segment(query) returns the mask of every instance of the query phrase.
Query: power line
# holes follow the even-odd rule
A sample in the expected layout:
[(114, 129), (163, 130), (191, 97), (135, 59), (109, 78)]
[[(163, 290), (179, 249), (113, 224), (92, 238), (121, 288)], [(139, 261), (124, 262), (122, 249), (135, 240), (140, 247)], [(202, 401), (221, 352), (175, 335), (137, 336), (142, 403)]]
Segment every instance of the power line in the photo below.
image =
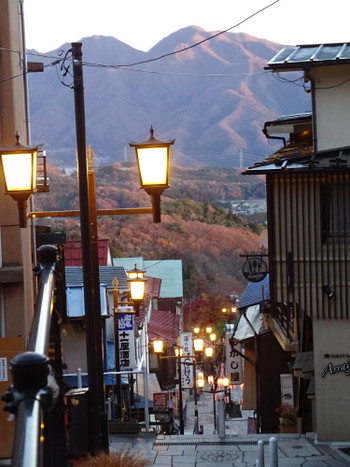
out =
[[(281, 0), (275, 0), (234, 25), (222, 31), (220, 31), (196, 43), (180, 49), (152, 58), (128, 64), (120, 65), (110, 65), (99, 63), (83, 61), (83, 65), (92, 67), (105, 68), (129, 69), (136, 66), (143, 64), (151, 63), (162, 59), (168, 57), (185, 52), (198, 46), (208, 41), (216, 38), (223, 34), (228, 32), (233, 29), (238, 27), (257, 15), (268, 9), (280, 1)], [(68, 59), (66, 55), (65, 58), (32, 52), (24, 52), (24, 55), (31, 55), (55, 60), (47, 66), (53, 66)], [(258, 73), (227, 75), (211, 75), (201, 74), (197, 75), (193, 74), (183, 74), (183, 76), (215, 77), (214, 78), (222, 77), (243, 76), (247, 76), (264, 74), (270, 72), (260, 72)], [(139, 69), (134, 71), (145, 73), (162, 74), (169, 74), (160, 72), (141, 70)], [(18, 53), (22, 51), (0, 47), (0, 50)], [(8, 78), (8, 80), (21, 76), (23, 74)], [(28, 71), (24, 71), (23, 73), (28, 73)]]

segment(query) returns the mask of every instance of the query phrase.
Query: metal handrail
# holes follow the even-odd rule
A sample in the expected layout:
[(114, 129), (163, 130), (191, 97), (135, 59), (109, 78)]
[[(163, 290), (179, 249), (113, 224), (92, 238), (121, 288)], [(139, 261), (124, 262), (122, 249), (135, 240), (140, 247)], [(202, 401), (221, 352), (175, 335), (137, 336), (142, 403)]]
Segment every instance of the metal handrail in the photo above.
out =
[(13, 384), (4, 398), (8, 403), (6, 409), (15, 414), (15, 431), (12, 452), (12, 467), (44, 467), (44, 413), (52, 402), (52, 392), (48, 385), (49, 364), (46, 356), (48, 352), (51, 318), (53, 307), (53, 302), (55, 279), (56, 247), (46, 245), (38, 249), (38, 261), (39, 265), (38, 274), (39, 278), (37, 302), (29, 340), (27, 348), (28, 352), (19, 355), (11, 361), (12, 366)]

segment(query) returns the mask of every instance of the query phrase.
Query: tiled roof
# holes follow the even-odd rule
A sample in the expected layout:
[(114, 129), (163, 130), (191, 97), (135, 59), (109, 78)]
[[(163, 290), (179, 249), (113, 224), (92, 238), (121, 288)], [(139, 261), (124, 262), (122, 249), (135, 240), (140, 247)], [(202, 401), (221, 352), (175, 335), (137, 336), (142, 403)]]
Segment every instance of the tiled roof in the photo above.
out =
[[(128, 290), (128, 285), (126, 273), (124, 268), (120, 267), (112, 266), (100, 266), (99, 268), (100, 284), (104, 284), (109, 287), (112, 287), (112, 282), (115, 276), (119, 282), (119, 288), (122, 290)], [(83, 285), (83, 270), (82, 266), (69, 266), (65, 268), (65, 277), (67, 286), (72, 285)]]
[(262, 281), (258, 282), (249, 282), (246, 288), (239, 301), (238, 308), (239, 310), (261, 303), (262, 301), (269, 300), (270, 296), (269, 283), (269, 274)]
[(299, 145), (294, 147), (285, 147), (278, 151), (273, 155), (247, 169), (244, 174), (257, 174), (271, 172), (288, 171), (292, 170), (300, 172), (321, 171), (330, 171), (345, 170), (349, 171), (350, 167), (350, 146), (319, 151), (315, 152)]

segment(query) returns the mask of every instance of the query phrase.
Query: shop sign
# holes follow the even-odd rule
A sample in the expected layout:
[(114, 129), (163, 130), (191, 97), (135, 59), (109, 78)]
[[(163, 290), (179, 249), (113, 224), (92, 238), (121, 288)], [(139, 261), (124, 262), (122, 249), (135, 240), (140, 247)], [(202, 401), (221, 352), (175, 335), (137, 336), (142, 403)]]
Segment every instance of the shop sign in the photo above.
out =
[(180, 346), (183, 352), (183, 358), (181, 358), (181, 366), (182, 388), (193, 388), (193, 357), (190, 357), (193, 355), (192, 338), (192, 333), (190, 332), (180, 334)]
[(345, 377), (350, 375), (350, 360), (346, 360), (348, 361), (336, 365), (332, 362), (329, 362), (322, 373), (322, 377), (324, 378), (327, 374), (332, 375), (334, 375), (340, 373), (344, 373)]
[(226, 355), (226, 366), (225, 370), (226, 374), (230, 379), (230, 384), (238, 385), (242, 384), (243, 380), (242, 362), (242, 358), (241, 354), (242, 352), (242, 348), (240, 342), (236, 339), (232, 339), (232, 333), (226, 333), (225, 339)]
[(263, 249), (259, 252), (260, 251), (245, 252), (239, 256), (246, 258), (245, 262), (243, 263), (242, 270), (243, 275), (248, 281), (253, 282), (259, 282), (263, 280), (267, 276), (268, 272), (268, 266), (264, 258), (268, 258), (267, 250)]
[(294, 406), (294, 397), (293, 382), (293, 378), (292, 374), (282, 374), (280, 375), (281, 395), (281, 405), (286, 404), (290, 404), (288, 405)]
[(154, 411), (164, 411), (168, 409), (169, 405), (169, 398), (168, 393), (161, 392), (163, 393), (154, 393), (153, 396), (153, 407)]
[[(127, 306), (118, 307), (118, 320), (119, 342), (119, 355), (120, 371), (132, 371), (136, 367), (135, 348), (134, 320), (134, 315), (130, 313), (133, 307)], [(124, 310), (126, 314), (122, 314)]]

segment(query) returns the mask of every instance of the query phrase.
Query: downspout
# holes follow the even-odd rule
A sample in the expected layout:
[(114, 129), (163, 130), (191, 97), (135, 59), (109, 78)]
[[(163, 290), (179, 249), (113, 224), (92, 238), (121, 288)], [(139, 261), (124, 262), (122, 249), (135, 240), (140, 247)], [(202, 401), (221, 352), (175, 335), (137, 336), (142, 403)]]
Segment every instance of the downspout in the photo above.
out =
[(268, 134), (267, 130), (266, 121), (262, 130), (263, 133), (267, 139), (271, 139), (284, 141), (283, 142), (283, 146), (286, 146), (286, 139), (285, 137), (273, 136)]
[(315, 82), (313, 78), (312, 78), (310, 74), (310, 70), (304, 70), (304, 81), (306, 82), (310, 82), (311, 84), (311, 94), (312, 116), (312, 123), (313, 145), (313, 151), (317, 153), (318, 147), (318, 139), (316, 122), (317, 120), (316, 116), (317, 116), (316, 108), (315, 87)]
[[(25, 0), (18, 0), (19, 5), (20, 25), (21, 30), (22, 50), (22, 60), (23, 80), (24, 98), (25, 126), (27, 134), (26, 139), (27, 144), (30, 145), (31, 143), (30, 120), (29, 115), (29, 105), (28, 82), (27, 77), (28, 69), (26, 52), (25, 33), (24, 15), (23, 2)], [(37, 264), (36, 252), (37, 248), (36, 240), (35, 223), (34, 219), (32, 218), (30, 226), (30, 238), (29, 242), (31, 246), (31, 263), (34, 268)], [(29, 206), (30, 212), (35, 212), (34, 203), (34, 196), (31, 196), (29, 200)], [(32, 282), (32, 287), (34, 297), (37, 293), (37, 283), (33, 275)]]

